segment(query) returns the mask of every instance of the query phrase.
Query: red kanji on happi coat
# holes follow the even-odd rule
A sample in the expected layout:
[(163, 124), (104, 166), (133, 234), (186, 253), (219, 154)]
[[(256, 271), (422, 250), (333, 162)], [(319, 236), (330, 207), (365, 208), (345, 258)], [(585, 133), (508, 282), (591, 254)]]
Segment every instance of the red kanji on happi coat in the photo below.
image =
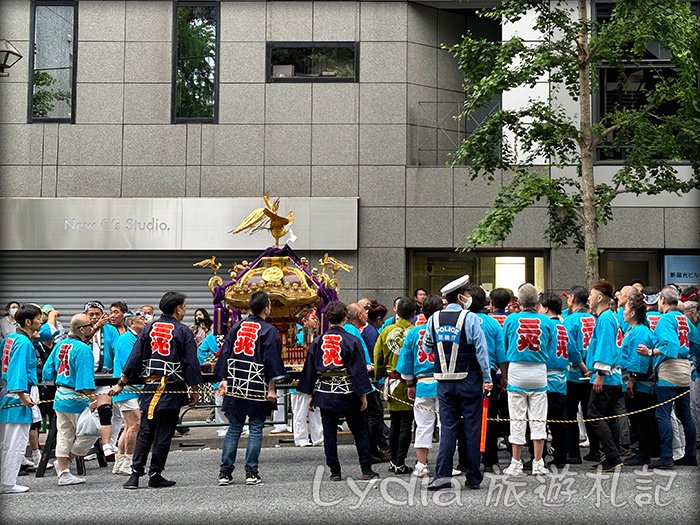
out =
[(253, 356), (255, 352), (255, 346), (261, 326), (258, 322), (246, 321), (242, 323), (236, 336), (236, 340), (234, 344), (234, 354), (240, 354), (242, 353), (247, 356)]
[(322, 343), (321, 348), (323, 352), (322, 360), (323, 366), (327, 366), (331, 365), (342, 366), (343, 362), (340, 353), (342, 336), (335, 334), (325, 334), (322, 338)]
[(58, 356), (59, 362), (59, 367), (56, 375), (63, 375), (68, 378), (70, 375), (69, 352), (72, 347), (72, 343), (69, 343), (60, 345)]
[(568, 355), (567, 348), (569, 339), (567, 329), (562, 325), (556, 325), (557, 333), (557, 339), (556, 356), (559, 358), (563, 358), (568, 359)]
[(595, 325), (595, 317), (581, 317), (581, 328), (583, 337), (582, 342), (582, 346), (584, 350), (588, 349), (591, 340)]
[(685, 348), (689, 348), (689, 336), (688, 338), (689, 329), (686, 317), (677, 316), (678, 328), (678, 333), (679, 343), (681, 347)]
[(433, 352), (429, 353), (426, 353), (423, 346), (424, 342), (425, 330), (420, 330), (417, 344), (418, 346), (418, 353), (417, 355), (419, 363), (423, 363), (427, 361), (434, 363), (434, 359), (435, 357)]
[(151, 347), (152, 353), (157, 353), (164, 356), (170, 356), (171, 344), (173, 335), (174, 325), (169, 323), (157, 322), (154, 325), (150, 334), (151, 340)]
[(536, 352), (540, 350), (541, 340), (540, 342), (541, 330), (541, 320), (537, 318), (520, 318), (518, 321), (518, 327), (516, 331), (519, 335), (517, 346), (518, 351), (523, 351), (526, 349)]
[(13, 344), (13, 340), (8, 338), (5, 342), (3, 349), (2, 362), (2, 371), (3, 375), (6, 374), (9, 366), (9, 358), (11, 349)]

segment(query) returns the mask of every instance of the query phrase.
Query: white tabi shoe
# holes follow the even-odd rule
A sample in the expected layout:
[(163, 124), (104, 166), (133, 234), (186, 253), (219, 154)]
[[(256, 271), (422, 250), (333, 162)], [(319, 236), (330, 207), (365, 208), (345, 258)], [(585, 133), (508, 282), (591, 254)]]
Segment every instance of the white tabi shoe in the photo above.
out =
[(86, 480), (84, 478), (80, 478), (72, 474), (69, 470), (65, 470), (59, 475), (58, 484), (59, 486), (63, 486), (81, 484), (85, 483)]
[(116, 474), (114, 475), (120, 474), (120, 470), (124, 459), (124, 455), (122, 454), (116, 453), (115, 458), (114, 465), (112, 470), (112, 474)]
[(533, 460), (532, 467), (532, 476), (546, 475), (551, 472), (545, 467), (544, 460), (540, 459), (541, 460)]

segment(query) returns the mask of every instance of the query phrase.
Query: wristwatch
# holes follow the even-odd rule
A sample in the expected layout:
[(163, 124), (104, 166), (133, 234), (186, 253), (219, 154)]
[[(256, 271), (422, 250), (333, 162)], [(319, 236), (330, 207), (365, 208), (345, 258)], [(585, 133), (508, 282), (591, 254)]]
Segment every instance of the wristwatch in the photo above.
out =
[(651, 348), (650, 347), (648, 355), (651, 357), (653, 356), (654, 352), (655, 351)]
[(125, 383), (120, 379), (117, 384), (119, 386), (123, 388), (123, 387), (127, 386), (127, 383)]

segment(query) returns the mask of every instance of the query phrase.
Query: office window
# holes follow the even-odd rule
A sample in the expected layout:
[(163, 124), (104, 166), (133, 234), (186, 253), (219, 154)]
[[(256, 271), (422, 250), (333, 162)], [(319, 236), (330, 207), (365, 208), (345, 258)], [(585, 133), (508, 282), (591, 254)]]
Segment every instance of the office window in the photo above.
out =
[(175, 14), (176, 37), (174, 41), (174, 63), (173, 122), (216, 122), (218, 111), (218, 69), (219, 3), (178, 2)]
[[(605, 63), (598, 71), (598, 91), (596, 109), (598, 121), (602, 120), (609, 113), (626, 109), (635, 110), (643, 107), (647, 102), (647, 97), (662, 81), (675, 77), (676, 71), (672, 64), (670, 52), (658, 42), (650, 40), (640, 60), (623, 64), (620, 68)], [(611, 136), (597, 148), (596, 157), (597, 161), (607, 161), (618, 162), (625, 159), (628, 147), (613, 147), (609, 143), (614, 138)], [(596, 2), (595, 7), (595, 20), (602, 25), (610, 18), (615, 4), (610, 2)], [(678, 108), (676, 103), (665, 103), (653, 112), (661, 117), (675, 114)], [(691, 8), (696, 16), (698, 15), (698, 2), (691, 2)]]
[(358, 82), (358, 44), (353, 42), (305, 43), (276, 42), (268, 43), (267, 58), (267, 82)]
[(32, 13), (32, 35), (33, 51), (30, 58), (29, 122), (73, 122), (75, 103), (75, 74), (77, 31), (77, 10), (75, 1), (36, 1)]

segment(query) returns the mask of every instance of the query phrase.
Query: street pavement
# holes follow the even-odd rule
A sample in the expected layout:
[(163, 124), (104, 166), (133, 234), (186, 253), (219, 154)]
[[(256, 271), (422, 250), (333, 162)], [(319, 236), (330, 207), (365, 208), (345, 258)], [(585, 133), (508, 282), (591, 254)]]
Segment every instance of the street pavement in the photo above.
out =
[[(111, 475), (111, 468), (100, 468), (95, 461), (88, 462), (85, 485), (58, 487), (56, 475), (49, 470), (44, 478), (21, 476), (18, 482), (30, 485), (30, 493), (0, 496), (3, 523), (15, 525), (53, 523), (149, 524), (212, 523), (343, 523), (460, 523), (464, 522), (509, 524), (522, 523), (602, 523), (619, 525), (661, 522), (676, 525), (699, 522), (698, 493), (700, 470), (690, 467), (654, 473), (635, 467), (626, 467), (617, 475), (591, 473), (587, 462), (553, 476), (507, 479), (503, 476), (487, 474), (479, 491), (464, 489), (464, 477), (454, 478), (455, 489), (432, 492), (426, 490), (427, 481), (410, 476), (389, 475), (386, 462), (375, 466), (382, 479), (372, 483), (359, 481), (360, 471), (354, 446), (344, 444), (338, 448), (344, 476), (343, 482), (329, 482), (322, 447), (299, 448), (287, 446), (263, 448), (259, 470), (264, 483), (257, 486), (244, 486), (244, 451), (240, 449), (233, 485), (218, 487), (217, 480), (220, 451), (208, 448), (172, 450), (164, 476), (177, 481), (176, 487), (158, 490), (145, 488), (127, 491), (121, 487), (126, 477)], [(501, 452), (501, 466), (507, 466), (506, 454)], [(435, 446), (430, 459), (438, 452)]]

